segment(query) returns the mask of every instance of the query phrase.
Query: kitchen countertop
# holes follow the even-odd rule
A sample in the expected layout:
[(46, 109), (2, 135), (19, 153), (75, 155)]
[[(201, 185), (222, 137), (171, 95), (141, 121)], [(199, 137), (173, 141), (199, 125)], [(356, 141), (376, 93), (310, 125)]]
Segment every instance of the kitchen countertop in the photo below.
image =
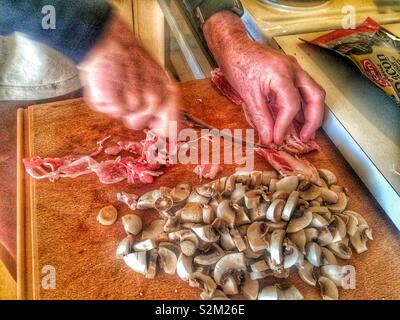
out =
[(0, 101), (0, 259), (8, 270), (14, 279), (16, 279), (16, 187), (16, 157), (17, 139), (16, 135), (17, 109), (34, 104), (67, 99), (78, 97), (82, 95), (81, 91), (77, 91), (54, 99), (38, 101)]

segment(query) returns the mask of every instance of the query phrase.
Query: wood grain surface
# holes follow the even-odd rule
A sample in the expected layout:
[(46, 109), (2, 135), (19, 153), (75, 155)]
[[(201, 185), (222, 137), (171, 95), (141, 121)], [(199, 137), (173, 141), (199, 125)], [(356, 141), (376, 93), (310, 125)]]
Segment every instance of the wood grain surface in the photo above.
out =
[[(200, 291), (190, 287), (176, 276), (169, 276), (160, 272), (154, 280), (146, 279), (130, 270), (123, 262), (115, 258), (115, 248), (124, 235), (120, 218), (130, 210), (115, 200), (116, 192), (123, 191), (140, 194), (160, 186), (173, 186), (179, 182), (188, 182), (195, 185), (200, 183), (192, 171), (194, 166), (175, 165), (166, 169), (165, 174), (157, 179), (155, 184), (130, 186), (123, 182), (113, 185), (101, 185), (94, 174), (74, 179), (66, 179), (53, 183), (46, 181), (35, 181), (26, 176), (27, 200), (26, 220), (32, 233), (27, 239), (25, 246), (25, 258), (22, 254), (18, 259), (24, 259), (27, 265), (26, 290), (28, 298), (43, 299), (198, 299)], [(356, 290), (340, 290), (341, 299), (400, 299), (400, 237), (398, 232), (377, 205), (369, 193), (326, 136), (319, 131), (317, 139), (322, 148), (321, 152), (308, 155), (307, 159), (320, 168), (327, 168), (336, 173), (340, 184), (348, 187), (350, 194), (349, 208), (362, 214), (373, 228), (375, 240), (369, 243), (370, 250), (360, 255), (354, 254), (349, 263), (356, 267)], [(127, 130), (118, 122), (91, 111), (79, 99), (29, 107), (26, 140), (28, 155), (59, 156), (86, 153), (94, 148), (96, 141), (110, 134), (115, 140), (119, 138), (142, 139), (144, 133)], [(208, 80), (182, 83), (184, 103), (183, 108), (195, 116), (219, 128), (248, 128), (240, 108), (232, 104), (215, 89)], [(265, 283), (279, 282), (284, 285), (294, 283), (307, 299), (319, 299), (318, 290), (308, 286), (298, 279), (297, 272), (293, 270), (289, 278), (284, 280), (268, 279)], [(112, 203), (119, 209), (119, 218), (113, 226), (105, 227), (96, 222), (96, 215), (101, 208)], [(56, 271), (56, 289), (41, 289), (42, 268), (47, 265), (54, 266)], [(142, 218), (145, 226), (158, 217), (155, 212), (136, 211)], [(265, 161), (256, 156), (255, 167), (262, 170), (268, 167)], [(223, 175), (228, 175), (234, 171), (232, 165), (224, 170)]]

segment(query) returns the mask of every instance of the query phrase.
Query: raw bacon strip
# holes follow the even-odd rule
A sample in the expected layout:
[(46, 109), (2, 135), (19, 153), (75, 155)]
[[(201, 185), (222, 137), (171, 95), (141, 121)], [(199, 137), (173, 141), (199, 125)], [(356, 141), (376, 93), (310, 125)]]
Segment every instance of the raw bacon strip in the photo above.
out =
[(283, 176), (298, 176), (302, 180), (308, 180), (320, 186), (322, 182), (317, 170), (311, 163), (304, 159), (296, 158), (287, 153), (283, 151), (279, 151), (271, 149), (260, 148), (255, 151), (268, 161), (271, 166), (276, 170)]
[(137, 203), (138, 195), (126, 193), (127, 192), (118, 192), (116, 196), (118, 201), (119, 201), (127, 205), (131, 210), (135, 210), (136, 208)]
[(198, 175), (200, 179), (201, 182), (202, 178), (210, 179), (214, 179), (218, 173), (223, 171), (223, 167), (221, 165), (217, 164), (206, 164), (204, 165), (199, 165), (195, 167), (194, 172), (194, 173)]
[[(271, 148), (282, 150), (289, 152), (293, 154), (304, 154), (308, 153), (312, 151), (318, 151), (321, 149), (315, 141), (310, 141), (306, 143), (300, 140), (299, 135), (300, 129), (299, 131), (300, 125), (297, 123), (293, 123), (289, 128), (283, 145), (279, 147), (273, 144), (270, 145)], [(225, 78), (223, 74), (219, 68), (213, 70), (211, 80), (217, 87), (221, 92), (224, 95), (228, 98), (234, 103), (238, 105), (244, 105), (244, 101), (242, 100), (240, 96)], [(271, 112), (275, 118), (277, 111), (272, 108)], [(247, 121), (251, 124), (250, 120), (246, 114)]]

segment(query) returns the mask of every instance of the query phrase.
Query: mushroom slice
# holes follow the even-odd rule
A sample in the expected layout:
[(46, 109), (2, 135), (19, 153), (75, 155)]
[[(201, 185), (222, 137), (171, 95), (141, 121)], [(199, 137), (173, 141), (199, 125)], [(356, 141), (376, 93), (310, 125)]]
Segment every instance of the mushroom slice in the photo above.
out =
[(285, 191), (281, 190), (282, 191), (277, 191), (272, 194), (272, 200), (280, 199), (286, 201), (289, 196), (289, 195), (290, 194)]
[(288, 198), (284, 207), (283, 212), (281, 218), (286, 221), (289, 221), (297, 205), (297, 203), (299, 196), (299, 192), (297, 191), (292, 191), (290, 194), (289, 198)]
[(97, 216), (97, 221), (101, 224), (105, 226), (109, 226), (114, 224), (116, 222), (118, 214), (117, 210), (114, 206), (110, 205), (111, 206), (107, 206), (101, 209)]
[(300, 251), (301, 253), (305, 254), (306, 237), (304, 229), (299, 231), (294, 233), (288, 234), (289, 239), (295, 244)]
[(297, 189), (297, 188), (299, 184), (299, 178), (296, 176), (287, 176), (277, 181), (276, 186), (276, 190), (279, 191), (284, 191), (290, 194), (292, 192)]
[(328, 278), (323, 276), (320, 276), (318, 280), (318, 284), (320, 288), (321, 292), (321, 297), (322, 295), (323, 300), (337, 300), (339, 297), (339, 293), (337, 288), (334, 282)]
[(337, 260), (335, 256), (328, 248), (322, 247), (321, 246), (322, 254), (322, 265), (327, 265), (332, 264), (336, 265), (337, 264)]
[(328, 203), (333, 204), (337, 203), (338, 199), (338, 194), (335, 192), (327, 188), (321, 188), (320, 191), (320, 195), (325, 203)]
[(216, 216), (214, 208), (212, 206), (205, 204), (202, 209), (202, 216), (203, 222), (207, 224), (211, 224), (214, 220)]
[(358, 227), (358, 221), (356, 217), (352, 215), (348, 215), (348, 221), (346, 224), (347, 234), (350, 236), (354, 236), (357, 231)]
[(243, 252), (246, 258), (253, 259), (257, 259), (264, 255), (265, 251), (263, 250), (257, 251), (259, 252), (254, 252), (251, 248), (248, 241), (247, 236), (245, 236), (243, 237), (245, 244), (246, 242), (246, 248)]
[(218, 285), (222, 285), (225, 281), (228, 275), (235, 271), (239, 271), (240, 270), (244, 272), (246, 271), (246, 260), (243, 253), (230, 253), (222, 257), (216, 264), (214, 270), (214, 280)]
[(272, 194), (273, 193), (276, 191), (277, 191), (277, 189), (276, 185), (278, 181), (278, 179), (272, 178), (270, 181), (269, 186), (269, 190)]
[(303, 258), (302, 255), (295, 245), (295, 244), (290, 241), (289, 239), (285, 239), (284, 244), (284, 248), (283, 255), (284, 257), (283, 262), (283, 266), (286, 270), (290, 268), (296, 264)]
[[(211, 300), (232, 300), (228, 298), (222, 290), (217, 289), (214, 294), (211, 298)], [(203, 300), (207, 300), (209, 299), (208, 296), (202, 293), (200, 295)], [(207, 299), (204, 299), (205, 298)]]
[(307, 201), (315, 200), (316, 199), (320, 196), (321, 190), (321, 188), (313, 184), (312, 184), (310, 188), (309, 188), (305, 191), (300, 192), (299, 197)]
[(358, 226), (364, 226), (368, 227), (368, 224), (364, 218), (358, 213), (354, 211), (348, 210), (347, 210), (343, 212), (345, 215), (352, 216), (356, 218), (358, 223)]
[(367, 243), (367, 238), (361, 235), (360, 229), (358, 229), (353, 236), (350, 237), (350, 241), (357, 254), (360, 254), (368, 250)]
[(250, 265), (251, 270), (254, 272), (261, 272), (269, 269), (269, 267), (266, 261), (264, 260), (260, 260)]
[(197, 203), (187, 203), (184, 207), (177, 212), (176, 215), (179, 215), (182, 222), (188, 222), (199, 223), (203, 221), (203, 208), (201, 204)]
[(245, 193), (248, 191), (248, 187), (245, 185), (241, 183), (236, 183), (235, 189), (233, 191), (231, 195), (230, 200), (234, 202), (235, 203), (242, 203), (242, 201), (244, 198)]
[(234, 242), (239, 252), (241, 252), (245, 250), (246, 249), (246, 245), (237, 229), (232, 229), (230, 232)]
[(258, 280), (263, 279), (267, 277), (273, 276), (273, 272), (271, 271), (264, 271), (260, 272), (250, 272), (249, 275), (252, 280)]
[(263, 202), (257, 207), (253, 209), (249, 210), (250, 220), (254, 222), (255, 221), (261, 221), (265, 220), (267, 209), (268, 211), (269, 205), (270, 204)]
[(132, 235), (129, 235), (123, 239), (119, 244), (116, 250), (116, 255), (118, 259), (124, 259), (122, 258), (132, 252), (132, 246), (134, 242)]
[(144, 229), (142, 232), (142, 237), (141, 235), (142, 240), (151, 239), (155, 241), (167, 241), (168, 237), (164, 231), (164, 227), (165, 221), (162, 219), (159, 219), (152, 221), (148, 228)]
[(312, 220), (310, 224), (309, 225), (310, 227), (321, 228), (325, 227), (329, 225), (329, 222), (327, 221), (321, 216), (319, 214), (313, 213), (312, 216)]
[(339, 258), (344, 259), (346, 260), (351, 258), (352, 254), (352, 251), (350, 247), (344, 243), (342, 242), (338, 242), (330, 244), (327, 246), (332, 253)]
[(166, 233), (174, 232), (175, 231), (179, 231), (181, 223), (181, 218), (179, 214), (174, 216), (169, 216), (165, 222), (163, 229)]
[(278, 177), (278, 173), (275, 171), (272, 170), (268, 171), (263, 171), (262, 174), (261, 183), (265, 186), (269, 186), (270, 184), (271, 179), (277, 179)]
[(134, 251), (149, 251), (157, 247), (155, 241), (151, 239), (146, 239), (148, 240), (143, 240), (134, 244), (133, 245), (132, 247)]
[(166, 195), (164, 194), (156, 199), (154, 203), (154, 208), (159, 211), (166, 212), (171, 209), (174, 203), (172, 198), (168, 195)]
[(232, 207), (235, 210), (236, 214), (235, 226), (237, 227), (251, 223), (251, 221), (243, 207), (237, 204), (233, 204)]
[(201, 226), (194, 226), (191, 228), (193, 231), (201, 240), (209, 243), (216, 242), (219, 240), (220, 236), (215, 232), (214, 228), (210, 225), (205, 225)]
[(273, 222), (277, 222), (281, 221), (281, 218), (283, 210), (285, 206), (285, 201), (281, 199), (274, 199), (268, 208), (266, 214), (266, 219), (267, 219)]
[(144, 193), (142, 196), (141, 195), (137, 201), (137, 203), (136, 208), (142, 210), (148, 209), (152, 209), (154, 208), (155, 198), (153, 195), (155, 195), (155, 190)]
[(173, 248), (170, 243), (164, 244), (160, 243), (159, 249), (158, 250), (159, 258), (159, 262), (160, 268), (164, 270), (165, 273), (170, 274), (170, 275), (175, 274), (177, 266), (177, 257), (176, 252)]
[(318, 169), (318, 172), (321, 178), (325, 181), (328, 186), (330, 186), (337, 183), (337, 179), (335, 175), (330, 171), (326, 169)]
[(136, 215), (132, 214), (128, 214), (128, 215), (123, 216), (121, 220), (125, 231), (127, 234), (131, 234), (136, 235), (140, 233), (142, 229), (142, 221), (140, 217)]
[(223, 249), (228, 251), (233, 250), (236, 248), (236, 245), (228, 229), (229, 228), (223, 228), (219, 230), (220, 236), (220, 244)]
[(301, 230), (306, 228), (311, 222), (313, 218), (313, 216), (312, 212), (307, 210), (307, 211), (304, 212), (301, 217), (295, 218), (293, 218), (290, 220), (286, 230), (289, 233), (294, 233)]
[(218, 206), (216, 211), (217, 217), (218, 217), (227, 224), (230, 228), (234, 228), (235, 227), (235, 223), (236, 215), (234, 210), (233, 209), (229, 200), (223, 200)]
[(239, 288), (237, 283), (234, 277), (232, 276), (227, 276), (223, 284), (221, 284), (221, 287), (223, 291), (226, 295), (237, 295), (239, 292)]
[(285, 229), (288, 223), (285, 221), (281, 221), (279, 222), (275, 222), (277, 223), (271, 222), (265, 222), (266, 227), (271, 231), (273, 230), (280, 229)]
[(289, 289), (284, 290), (278, 289), (278, 295), (279, 299), (277, 300), (303, 300), (304, 298), (303, 296), (297, 288), (293, 285), (288, 288)]
[(304, 230), (306, 238), (306, 243), (317, 240), (318, 239), (319, 231), (315, 228), (308, 228), (304, 229)]
[(263, 250), (267, 248), (268, 246), (268, 242), (265, 237), (268, 231), (268, 227), (267, 229), (265, 222), (253, 222), (249, 227), (247, 230), (247, 239), (250, 246), (251, 250), (255, 252)]
[(148, 265), (147, 269), (145, 273), (145, 277), (147, 278), (154, 279), (156, 275), (157, 267), (157, 265), (158, 253), (156, 249), (152, 249), (149, 253)]
[(322, 275), (328, 278), (334, 282), (337, 287), (342, 287), (344, 272), (343, 274), (344, 268), (343, 266), (335, 265), (325, 265), (320, 268), (320, 270)]
[(258, 295), (258, 300), (279, 300), (279, 290), (277, 286), (275, 285), (271, 285), (263, 288)]
[(218, 245), (214, 243), (215, 244), (212, 244), (211, 248), (208, 253), (198, 255), (194, 257), (194, 261), (196, 264), (208, 266), (213, 265), (218, 262), (218, 261), (225, 253), (223, 249)]
[(176, 204), (180, 204), (186, 201), (188, 198), (191, 192), (191, 185), (187, 183), (182, 183), (177, 185), (171, 190), (170, 195), (175, 205)]
[(302, 265), (297, 265), (297, 268), (299, 276), (305, 283), (311, 286), (313, 286), (315, 287), (317, 283), (316, 274), (315, 276), (314, 266), (310, 263), (308, 261), (304, 261)]
[(331, 226), (336, 228), (339, 234), (340, 238), (340, 240), (339, 241), (345, 237), (347, 232), (346, 224), (345, 223), (341, 217), (337, 215), (334, 215), (334, 219), (332, 223), (331, 222)]
[(311, 242), (307, 244), (306, 249), (306, 257), (309, 262), (314, 266), (319, 267), (321, 264), (322, 252), (321, 248), (318, 244), (314, 242)]
[(190, 278), (192, 273), (192, 267), (193, 258), (187, 256), (182, 253), (181, 253), (178, 258), (177, 265), (177, 273), (180, 278), (184, 281), (189, 281)]
[(251, 225), (249, 224), (245, 224), (247, 225), (242, 225), (237, 228), (238, 231), (241, 236), (243, 237), (247, 235), (247, 231), (249, 226)]
[(348, 201), (348, 198), (345, 193), (341, 192), (339, 193), (338, 194), (338, 201), (334, 204), (328, 206), (328, 207), (331, 211), (336, 213), (339, 212), (339, 213), (344, 211), (346, 209)]
[(258, 295), (259, 291), (259, 282), (256, 280), (252, 280), (248, 274), (246, 273), (244, 282), (241, 289), (241, 292), (244, 297), (249, 300), (257, 300)]
[(318, 242), (322, 245), (326, 245), (331, 243), (335, 241), (332, 240), (334, 239), (332, 234), (329, 228), (328, 227), (324, 227), (320, 229), (318, 235)]
[(250, 179), (249, 184), (250, 188), (254, 189), (255, 188), (261, 185), (262, 181), (262, 172), (260, 171), (252, 171), (250, 175)]
[(134, 252), (127, 255), (123, 257), (124, 262), (133, 270), (138, 273), (145, 274), (147, 270), (147, 253), (146, 251), (142, 251), (140, 252)]
[(258, 190), (253, 190), (246, 192), (244, 196), (244, 200), (246, 208), (251, 209), (255, 208), (260, 204), (261, 192)]
[(236, 176), (234, 175), (230, 175), (232, 176), (227, 177), (223, 192), (220, 193), (224, 196), (230, 197), (235, 188), (236, 182)]
[[(211, 197), (207, 197), (199, 194), (197, 191), (201, 189), (197, 188), (191, 192), (188, 198), (187, 202), (189, 203), (204, 204), (208, 204), (210, 200)], [(210, 187), (209, 187), (210, 189), (212, 188)]]
[(185, 256), (190, 256), (194, 255), (199, 245), (199, 240), (194, 232), (190, 230), (182, 230), (182, 231), (179, 235), (180, 244), (180, 248), (183, 254), (187, 255)]
[(283, 241), (286, 233), (285, 230), (274, 230), (271, 235), (269, 250), (272, 265), (276, 267), (282, 265), (283, 261)]
[(209, 298), (213, 297), (214, 294), (217, 288), (217, 286), (215, 282), (211, 277), (200, 272), (193, 272), (189, 281), (190, 285), (198, 287), (203, 290), (203, 294), (204, 292)]

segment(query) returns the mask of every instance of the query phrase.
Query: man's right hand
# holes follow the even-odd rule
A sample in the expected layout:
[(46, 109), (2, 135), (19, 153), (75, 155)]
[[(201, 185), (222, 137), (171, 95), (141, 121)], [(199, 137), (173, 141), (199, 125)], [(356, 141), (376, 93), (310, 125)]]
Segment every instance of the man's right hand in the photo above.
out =
[(167, 73), (145, 50), (139, 43), (133, 34), (123, 22), (114, 17), (109, 22), (108, 27), (103, 36), (80, 65), (81, 77), (84, 86), (85, 98), (90, 107), (97, 111), (105, 113), (115, 118), (121, 119), (128, 128), (138, 130), (148, 127), (157, 133), (166, 136), (168, 132), (168, 122), (177, 119), (177, 108), (180, 103), (180, 90), (176, 83), (170, 79)]

